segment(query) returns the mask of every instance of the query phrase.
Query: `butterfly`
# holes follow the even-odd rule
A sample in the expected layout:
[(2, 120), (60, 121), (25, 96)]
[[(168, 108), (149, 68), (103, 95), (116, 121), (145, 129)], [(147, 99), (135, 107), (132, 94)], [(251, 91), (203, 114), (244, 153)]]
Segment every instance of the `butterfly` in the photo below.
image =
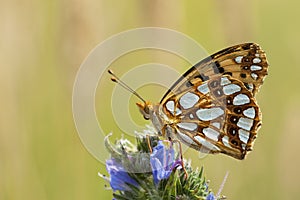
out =
[(119, 83), (125, 88), (142, 100), (142, 103), (136, 103), (145, 120), (151, 120), (159, 135), (171, 139), (177, 139), (192, 148), (199, 151), (213, 154), (222, 153), (237, 159), (244, 159), (247, 153), (251, 151), (259, 129), (262, 123), (262, 117), (261, 112), (255, 97), (267, 74), (268, 68), (268, 64), (265, 53), (258, 44), (252, 43), (245, 43), (226, 48), (202, 60), (187, 71), (176, 81), (166, 93), (158, 104), (153, 104), (145, 100), (117, 77), (109, 69), (109, 73), (113, 76), (112, 80)]

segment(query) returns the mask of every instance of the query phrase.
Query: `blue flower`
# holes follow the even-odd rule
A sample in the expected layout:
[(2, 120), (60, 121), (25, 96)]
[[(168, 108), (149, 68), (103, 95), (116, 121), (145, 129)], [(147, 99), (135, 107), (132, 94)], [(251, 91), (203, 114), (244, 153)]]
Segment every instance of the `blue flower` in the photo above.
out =
[(174, 155), (174, 150), (172, 146), (170, 148), (166, 148), (162, 141), (159, 141), (157, 146), (154, 147), (153, 150), (152, 154), (150, 156), (150, 160), (153, 176), (154, 182), (157, 186), (160, 180), (168, 178), (172, 172), (173, 169), (179, 165), (180, 165), (180, 161), (176, 161)]
[(110, 175), (110, 184), (113, 190), (127, 191), (131, 189), (130, 188), (128, 185), (132, 185), (136, 187), (138, 187), (139, 186), (137, 182), (132, 178), (130, 177), (122, 165), (119, 163), (113, 158), (106, 161), (106, 168), (108, 172)]
[(216, 200), (216, 199), (213, 193), (211, 191), (208, 196), (207, 195), (206, 200)]

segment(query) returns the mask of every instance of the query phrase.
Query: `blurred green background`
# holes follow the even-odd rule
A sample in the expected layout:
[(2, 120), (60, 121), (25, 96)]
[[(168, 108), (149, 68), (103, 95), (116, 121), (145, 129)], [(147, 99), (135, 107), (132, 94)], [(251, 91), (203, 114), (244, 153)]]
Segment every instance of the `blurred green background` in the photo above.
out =
[[(98, 171), (105, 172), (105, 167), (95, 159), (86, 151), (77, 134), (72, 117), (72, 89), (76, 74), (80, 65), (91, 50), (99, 43), (113, 35), (129, 29), (148, 26), (154, 26), (173, 29), (189, 35), (202, 45), (210, 54), (227, 46), (250, 41), (260, 44), (267, 54), (270, 65), (269, 74), (257, 98), (263, 113), (263, 125), (255, 144), (253, 152), (242, 162), (223, 155), (209, 156), (198, 160), (196, 151), (190, 151), (184, 156), (193, 158), (193, 167), (204, 165), (206, 177), (211, 180), (211, 187), (216, 193), (226, 172), (230, 172), (227, 182), (222, 193), (230, 199), (256, 200), (261, 199), (298, 199), (300, 195), (299, 185), (300, 175), (300, 158), (297, 147), (300, 139), (300, 103), (299, 99), (300, 62), (298, 58), (300, 42), (299, 1), (294, 0), (290, 1), (258, 0), (249, 1), (219, 0), (206, 1), (192, 0), (187, 1), (129, 0), (125, 1), (107, 0), (91, 0), (85, 1), (73, 0), (29, 1), (14, 0), (1, 2), (0, 13), (1, 59), (0, 88), (1, 93), (0, 132), (0, 200), (31, 199), (46, 200), (59, 199), (70, 200), (93, 199), (111, 199), (111, 191), (104, 189), (105, 182), (96, 175)], [(157, 57), (157, 52), (145, 51), (141, 57), (138, 52), (113, 63), (113, 69), (121, 75), (138, 63), (134, 58), (140, 58), (139, 62), (163, 62), (178, 66), (181, 73), (189, 68), (174, 56), (167, 54)], [(109, 112), (103, 105), (109, 105), (110, 95), (103, 97), (97, 95), (97, 109), (101, 121), (101, 110), (107, 114), (105, 131), (119, 132)], [(147, 92), (153, 90), (145, 88), (140, 90), (143, 96), (157, 102), (165, 94), (163, 89), (158, 92)], [(134, 104), (136, 98), (132, 98), (132, 115), (140, 123), (144, 123)], [(100, 84), (110, 93), (114, 86), (108, 80), (101, 80)], [(120, 65), (125, 66), (119, 70)]]

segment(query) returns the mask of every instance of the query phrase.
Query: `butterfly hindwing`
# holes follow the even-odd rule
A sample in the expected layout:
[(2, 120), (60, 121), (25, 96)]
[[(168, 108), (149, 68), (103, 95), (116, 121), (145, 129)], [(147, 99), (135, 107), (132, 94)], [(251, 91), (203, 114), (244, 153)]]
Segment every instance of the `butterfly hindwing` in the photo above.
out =
[(161, 107), (166, 116), (171, 119), (174, 118), (173, 130), (176, 134), (177, 138), (189, 146), (199, 151), (213, 153), (223, 153), (239, 159), (243, 159), (247, 152), (251, 150), (255, 138), (258, 130), (261, 124), (261, 116), (259, 108), (253, 95), (245, 86), (243, 82), (237, 80), (229, 75), (215, 77), (205, 82), (195, 82), (193, 86), (171, 97), (162, 103)]

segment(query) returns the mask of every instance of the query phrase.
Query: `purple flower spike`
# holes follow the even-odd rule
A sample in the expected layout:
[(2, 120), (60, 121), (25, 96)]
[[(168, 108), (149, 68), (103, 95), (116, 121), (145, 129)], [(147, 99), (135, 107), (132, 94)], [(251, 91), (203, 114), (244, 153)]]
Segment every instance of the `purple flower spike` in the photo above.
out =
[(112, 158), (106, 161), (106, 168), (110, 175), (110, 184), (113, 190), (127, 191), (130, 190), (130, 186), (129, 188), (128, 185), (132, 185), (136, 187), (138, 187), (139, 186), (137, 182), (132, 178), (131, 178), (123, 167), (120, 163), (116, 162), (116, 160)]
[(176, 167), (180, 165), (180, 162), (177, 162), (174, 157), (174, 150), (172, 146), (170, 148), (166, 148), (162, 141), (159, 141), (157, 146), (154, 147), (152, 153), (150, 157), (150, 161), (153, 175), (154, 182), (157, 186), (160, 180), (168, 178), (172, 172), (172, 170)]

